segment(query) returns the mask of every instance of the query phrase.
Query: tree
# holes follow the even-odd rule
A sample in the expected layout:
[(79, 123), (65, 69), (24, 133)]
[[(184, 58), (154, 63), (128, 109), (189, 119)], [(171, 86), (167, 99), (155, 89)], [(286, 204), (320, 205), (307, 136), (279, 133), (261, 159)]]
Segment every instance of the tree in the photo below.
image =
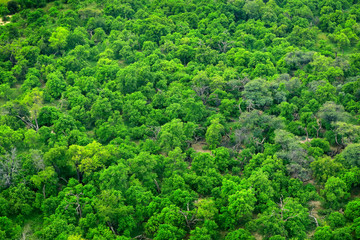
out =
[(94, 31), (94, 35), (92, 35), (92, 40), (97, 43), (100, 42), (104, 41), (104, 40), (106, 36), (106, 35), (105, 31), (101, 28), (96, 28)]
[(343, 214), (339, 212), (332, 212), (328, 217), (328, 219), (327, 219), (332, 229), (335, 229), (340, 227), (344, 227), (346, 222), (345, 218)]
[[(65, 146), (58, 146), (50, 149), (44, 155), (44, 161), (46, 165), (50, 165), (53, 166), (58, 175), (61, 175), (68, 172), (68, 169), (66, 155), (67, 147)], [(40, 167), (40, 169), (43, 169), (43, 167)], [(40, 166), (43, 165), (42, 163)]]
[[(335, 129), (334, 131), (336, 135), (336, 137), (335, 139), (338, 145), (339, 144), (346, 145), (357, 142), (360, 140), (360, 126), (358, 126), (351, 124), (343, 122), (337, 122), (333, 124), (333, 125)], [(341, 141), (339, 139), (340, 137)]]
[(0, 182), (2, 186), (8, 187), (14, 184), (14, 180), (16, 179), (17, 175), (19, 175), (21, 170), (21, 165), (20, 160), (17, 154), (16, 148), (13, 148), (10, 153), (6, 153), (5, 156), (0, 157)]
[(231, 168), (235, 161), (234, 160), (230, 155), (231, 151), (227, 148), (224, 147), (220, 147), (213, 150), (212, 149), (212, 154), (214, 154), (215, 158), (215, 160), (214, 158), (215, 165), (221, 172), (225, 172), (227, 170)]
[(77, 234), (79, 235), (69, 235), (68, 240), (85, 240), (85, 239), (81, 237), (81, 234)]
[(326, 156), (326, 157), (319, 158), (312, 162), (310, 165), (314, 175), (318, 182), (322, 184), (325, 184), (329, 178), (333, 176), (337, 176), (340, 172), (342, 172), (344, 169), (343, 165), (330, 157)]
[(151, 182), (151, 185), (147, 184), (147, 188), (142, 186), (141, 182), (137, 179), (132, 182), (133, 185), (127, 189), (124, 195), (126, 196), (126, 204), (133, 207), (135, 211), (134, 212), (133, 216), (136, 220), (138, 222), (143, 222), (149, 216), (148, 213), (148, 209), (147, 207), (153, 199), (155, 197), (149, 189), (154, 189), (156, 184), (156, 180)]
[(70, 34), (70, 32), (67, 28), (63, 27), (57, 27), (55, 31), (52, 33), (50, 38), (49, 39), (51, 49), (52, 47), (55, 51), (55, 56), (59, 51), (64, 50), (67, 44), (67, 39)]
[(214, 219), (217, 214), (218, 214), (218, 209), (216, 208), (214, 200), (210, 199), (200, 199), (195, 205), (197, 208), (197, 217), (205, 220), (209, 220)]
[(26, 78), (24, 82), (21, 87), (22, 90), (25, 91), (31, 90), (33, 88), (42, 86), (41, 85), (41, 84), (40, 80), (38, 76), (32, 75), (27, 74)]
[(169, 203), (167, 206), (162, 207), (162, 209), (158, 211), (158, 214), (153, 214), (147, 222), (145, 226), (145, 230), (148, 235), (160, 236), (169, 237), (175, 239), (180, 239), (184, 238), (186, 233), (183, 228), (186, 227), (186, 221), (184, 215), (181, 214), (181, 209)]
[(248, 18), (253, 19), (259, 19), (261, 16), (261, 10), (264, 6), (264, 2), (259, 0), (250, 0), (246, 1), (243, 7), (246, 14)]
[(76, 27), (73, 32), (70, 33), (67, 38), (67, 48), (69, 49), (73, 49), (78, 45), (85, 45), (86, 41), (88, 37), (88, 33), (87, 33), (85, 28), (81, 27)]
[(332, 232), (329, 226), (322, 226), (324, 227), (319, 227), (317, 228), (315, 233), (314, 235), (314, 239), (317, 240), (331, 240), (332, 238)]
[(346, 49), (349, 45), (350, 47), (350, 41), (346, 34), (342, 32), (337, 34), (336, 34), (334, 38), (334, 39), (337, 43), (339, 50), (340, 48), (343, 52), (344, 54), (344, 49)]
[(46, 184), (50, 184), (52, 185), (56, 184), (56, 174), (53, 167), (49, 166), (51, 167), (47, 167), (43, 170), (38, 173), (38, 174), (31, 177), (31, 180), (39, 190), (42, 189), (44, 199), (46, 199)]
[(110, 157), (110, 153), (99, 143), (93, 141), (93, 142), (85, 146), (71, 145), (67, 151), (68, 160), (70, 164), (74, 167), (77, 173), (78, 182), (82, 182), (83, 174), (89, 174), (98, 169), (104, 166)]
[(202, 102), (200, 101), (195, 101), (194, 99), (190, 98), (189, 100), (188, 98), (184, 104), (184, 110), (185, 114), (184, 121), (197, 123), (195, 122), (200, 122), (205, 118), (207, 114), (206, 109)]
[(83, 185), (73, 178), (70, 178), (68, 182), (66, 187), (58, 195), (58, 200), (60, 200), (57, 205), (55, 205), (56, 211), (55, 209), (56, 216), (62, 216), (62, 218), (67, 220), (68, 223), (75, 224), (88, 214), (94, 212), (94, 208), (92, 207), (94, 203), (95, 199), (96, 191), (93, 185), (89, 184)]
[(360, 166), (360, 158), (359, 160), (360, 152), (360, 144), (358, 143), (356, 144), (351, 144), (346, 147), (342, 152), (341, 154), (344, 159), (345, 159), (345, 163), (348, 164), (352, 166)]
[(197, 227), (189, 233), (191, 234), (191, 235), (189, 239), (192, 240), (197, 240), (195, 239), (204, 240), (210, 240), (212, 239), (206, 228), (202, 227), (202, 228)]
[(50, 106), (45, 106), (41, 108), (39, 112), (38, 122), (40, 126), (52, 126), (56, 121), (60, 117), (61, 113), (57, 108)]
[(206, 72), (204, 71), (199, 71), (196, 76), (195, 75), (192, 81), (193, 83), (193, 89), (199, 97), (200, 97), (204, 104), (206, 104), (208, 96), (210, 93), (210, 80)]
[(15, 1), (8, 1), (7, 3), (7, 7), (9, 11), (9, 14), (13, 15), (14, 14), (19, 11), (19, 6), (17, 2)]
[(38, 131), (39, 129), (38, 119), (40, 108), (43, 103), (43, 92), (42, 90), (38, 88), (34, 88), (25, 95), (22, 101), (29, 109), (30, 117), (31, 118), (26, 120), (31, 120), (33, 121), (33, 125), (32, 125), (28, 122), (27, 124), (31, 126), (34, 130)]
[(164, 174), (163, 174), (165, 177), (181, 175), (183, 174), (188, 166), (188, 164), (185, 160), (186, 156), (178, 146), (174, 150), (169, 152), (167, 158), (165, 158), (164, 163)]
[(226, 235), (225, 240), (254, 240), (255, 238), (246, 230), (241, 228), (230, 232)]
[(43, 239), (48, 240), (55, 239), (60, 236), (60, 237), (64, 237), (67, 238), (67, 234), (72, 230), (69, 225), (67, 220), (62, 217), (63, 216), (56, 215), (52, 215), (51, 217), (45, 220), (45, 227), (38, 233), (41, 237)]
[(126, 206), (124, 203), (124, 199), (120, 191), (115, 190), (109, 191), (111, 190), (103, 190), (99, 196), (97, 197), (96, 204), (97, 211), (101, 220), (107, 224), (111, 230), (115, 235), (122, 234), (126, 231), (126, 235), (129, 235), (131, 229), (135, 227), (135, 223), (131, 216), (134, 210), (131, 206)]
[(336, 101), (336, 88), (332, 85), (330, 83), (326, 83), (326, 84), (318, 86), (315, 92), (315, 96), (317, 100), (321, 103), (323, 103), (331, 101)]
[(329, 102), (324, 103), (322, 107), (320, 108), (318, 113), (317, 114), (324, 122), (326, 125), (324, 126), (330, 126), (330, 124), (338, 121), (345, 122), (350, 118), (349, 114), (347, 113), (342, 105), (339, 105), (333, 102)]
[(310, 143), (312, 147), (316, 147), (320, 148), (325, 152), (323, 153), (328, 153), (330, 150), (330, 146), (329, 142), (324, 139), (317, 138), (313, 138), (315, 139), (312, 139)]
[(339, 178), (335, 177), (330, 177), (327, 181), (323, 190), (321, 190), (321, 194), (324, 196), (327, 206), (328, 206), (333, 209), (337, 209), (339, 208), (341, 203), (348, 199), (351, 195), (346, 191), (348, 191), (347, 187), (344, 181)]
[(112, 108), (111, 104), (108, 98), (98, 98), (92, 106), (90, 111), (91, 117), (92, 117), (94, 121), (101, 120), (99, 119), (107, 120), (112, 112), (113, 111)]
[(312, 61), (314, 52), (309, 52), (297, 51), (293, 51), (295, 52), (290, 52), (286, 55), (285, 60), (286, 63), (292, 67), (290, 68), (296, 69), (301, 68), (301, 70), (304, 66)]
[(360, 201), (358, 199), (354, 199), (356, 200), (351, 201), (346, 205), (345, 212), (344, 211), (346, 218), (347, 218), (353, 221), (357, 218), (360, 217)]
[(176, 239), (182, 239), (184, 236), (184, 232), (183, 230), (171, 225), (167, 224), (161, 224), (159, 227), (159, 229), (155, 235), (154, 240), (159, 240)]
[(275, 192), (272, 186), (273, 184), (269, 179), (269, 174), (260, 169), (261, 170), (254, 170), (251, 172), (251, 176), (247, 179), (247, 184), (252, 188), (254, 193), (257, 200), (256, 205), (256, 209), (260, 209), (262, 210), (266, 209), (267, 203), (274, 197), (275, 193)]
[(1, 216), (0, 219), (0, 238), (3, 239), (15, 239), (19, 237), (21, 232), (21, 227), (12, 221), (12, 220), (5, 216)]
[(284, 199), (280, 198), (280, 204), (271, 204), (267, 210), (259, 216), (255, 223), (260, 231), (264, 236), (269, 237), (279, 235), (286, 238), (306, 238), (306, 229), (310, 222), (308, 216), (308, 210), (298, 203), (297, 199), (289, 198)]
[(62, 95), (66, 88), (66, 83), (62, 74), (58, 71), (51, 73), (47, 76), (46, 89), (46, 91), (49, 95), (55, 99), (59, 99)]
[(142, 152), (134, 158), (132, 158), (128, 160), (130, 169), (130, 173), (134, 175), (137, 179), (141, 180), (146, 186), (151, 186), (155, 187), (156, 185), (156, 180), (158, 176), (155, 171), (156, 168), (158, 164), (160, 164), (154, 156), (146, 152)]
[(250, 110), (255, 109), (253, 108), (261, 109), (272, 104), (273, 99), (269, 88), (270, 87), (268, 82), (267, 81), (260, 78), (257, 78), (247, 83), (244, 87), (243, 95), (245, 102), (246, 100), (247, 108)]
[(167, 152), (176, 148), (177, 147), (184, 149), (187, 147), (187, 141), (191, 140), (193, 135), (193, 131), (195, 130), (196, 125), (190, 122), (191, 123), (184, 123), (179, 119), (173, 119), (171, 122), (167, 123), (162, 126), (158, 136), (159, 140), (158, 140), (161, 147)]
[(102, 190), (113, 189), (121, 191), (125, 191), (127, 189), (128, 181), (129, 168), (122, 163), (121, 162), (114, 166), (110, 166), (102, 171), (99, 178), (100, 182), (100, 189)]
[(221, 123), (220, 125), (220, 121), (217, 117), (216, 119), (211, 120), (211, 124), (207, 129), (205, 137), (206, 139), (207, 144), (210, 146), (210, 149), (213, 149), (217, 147), (217, 145), (219, 145), (221, 141), (223, 132), (224, 132), (224, 127)]
[(257, 110), (249, 112), (244, 112), (239, 116), (239, 121), (241, 128), (235, 130), (234, 134), (234, 138), (236, 146), (240, 146), (242, 144), (248, 145), (252, 144), (261, 149), (262, 149), (265, 141), (271, 137), (275, 129), (283, 129), (283, 122), (281, 118), (278, 118), (272, 115), (267, 114)]
[(351, 240), (353, 239), (352, 232), (351, 228), (347, 227), (343, 227), (345, 228), (339, 228), (334, 230), (333, 233), (333, 239), (336, 240)]
[(294, 116), (297, 111), (297, 109), (296, 105), (292, 104), (290, 104), (287, 102), (281, 102), (280, 106), (279, 106), (281, 110), (280, 116), (285, 118), (289, 121), (293, 121), (294, 120)]
[(34, 209), (33, 205), (35, 198), (35, 193), (31, 190), (23, 183), (20, 183), (15, 186), (11, 186), (8, 190), (7, 192), (3, 192), (3, 193), (5, 197), (9, 202), (10, 209), (8, 210), (14, 215), (20, 215), (20, 214), (28, 218)]
[(195, 52), (193, 48), (191, 46), (187, 45), (180, 45), (175, 53), (175, 57), (176, 55), (182, 62), (185, 66), (192, 60), (195, 54)]
[(149, 112), (149, 106), (147, 105), (146, 98), (141, 92), (135, 92), (127, 95), (124, 101), (123, 110), (123, 118), (133, 126), (140, 126), (146, 122), (146, 117), (145, 117)]
[(241, 191), (236, 191), (234, 194), (230, 195), (228, 200), (229, 202), (228, 210), (232, 217), (241, 222), (246, 221), (250, 218), (255, 206), (256, 200), (255, 196), (252, 190), (239, 190)]
[(16, 78), (15, 78), (13, 73), (10, 71), (5, 71), (4, 69), (0, 68), (0, 75), (1, 81), (0, 79), (1, 84), (5, 84), (7, 83), (11, 85), (12, 84), (16, 82)]
[[(37, 119), (37, 110), (41, 102), (41, 100), (42, 92), (34, 91), (34, 95), (31, 94), (27, 95), (29, 101), (24, 101), (20, 102), (16, 101), (14, 102), (10, 102), (4, 106), (4, 109), (7, 114), (11, 116), (15, 117), (20, 120), (27, 126), (30, 128), (32, 128), (37, 131), (39, 127), (35, 119)], [(32, 106), (33, 106), (35, 111), (31, 114), (26, 103), (26, 102), (30, 104)], [(31, 102), (31, 99), (35, 100), (37, 102)], [(33, 98), (30, 97), (32, 96)]]
[(282, 148), (282, 151), (279, 151), (277, 154), (278, 157), (289, 162), (290, 163), (287, 167), (290, 174), (294, 177), (298, 178), (303, 181), (309, 180), (311, 176), (310, 165), (312, 158), (309, 158), (306, 151), (300, 144), (296, 136), (284, 130), (275, 130), (275, 143), (280, 144)]

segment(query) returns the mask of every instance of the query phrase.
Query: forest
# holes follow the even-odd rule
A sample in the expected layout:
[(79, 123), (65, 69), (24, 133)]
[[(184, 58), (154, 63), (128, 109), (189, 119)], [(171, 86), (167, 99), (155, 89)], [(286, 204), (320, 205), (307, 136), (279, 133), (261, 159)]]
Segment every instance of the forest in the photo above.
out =
[(286, 240), (345, 240), (360, 239), (360, 0), (62, 0), (0, 0), (0, 239), (57, 240), (177, 240)]

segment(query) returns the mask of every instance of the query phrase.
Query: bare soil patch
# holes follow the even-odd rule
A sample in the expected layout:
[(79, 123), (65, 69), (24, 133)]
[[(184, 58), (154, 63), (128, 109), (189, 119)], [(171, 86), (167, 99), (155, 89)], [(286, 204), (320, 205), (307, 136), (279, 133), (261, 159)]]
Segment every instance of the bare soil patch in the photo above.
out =
[(204, 142), (198, 142), (194, 144), (192, 144), (192, 147), (196, 152), (209, 153), (211, 154), (211, 151), (209, 150), (204, 150), (203, 147), (205, 147), (207, 144)]
[(1, 19), (0, 17), (0, 25), (5, 25), (9, 23), (10, 23), (10, 18), (11, 20), (12, 15), (8, 15), (8, 17), (7, 15), (8, 21), (3, 21), (2, 17)]

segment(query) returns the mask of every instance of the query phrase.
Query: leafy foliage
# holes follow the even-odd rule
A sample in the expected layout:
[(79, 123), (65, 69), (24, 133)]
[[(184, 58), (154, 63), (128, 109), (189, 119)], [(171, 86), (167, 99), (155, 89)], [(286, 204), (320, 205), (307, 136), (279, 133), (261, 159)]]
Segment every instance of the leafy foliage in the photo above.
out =
[(115, 0), (76, 1), (13, 0), (0, 2), (0, 159), (0, 239), (258, 239), (360, 239), (360, 205), (357, 198), (360, 179), (360, 52), (360, 6), (358, 1), (308, 1), (256, 0), (206, 1), (202, 0), (176, 1), (165, 0), (149, 1)]

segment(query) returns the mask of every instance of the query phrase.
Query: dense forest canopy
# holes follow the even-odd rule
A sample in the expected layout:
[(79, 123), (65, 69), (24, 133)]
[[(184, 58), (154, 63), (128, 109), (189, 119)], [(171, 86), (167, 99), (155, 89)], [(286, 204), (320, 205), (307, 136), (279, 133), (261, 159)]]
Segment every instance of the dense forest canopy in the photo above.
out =
[(0, 0), (0, 136), (0, 239), (80, 240), (85, 239), (149, 239), (160, 240), (179, 239), (202, 240), (218, 239), (233, 240), (269, 239), (273, 240), (290, 239), (346, 240), (360, 239), (360, 2), (356, 0), (130, 0)]

